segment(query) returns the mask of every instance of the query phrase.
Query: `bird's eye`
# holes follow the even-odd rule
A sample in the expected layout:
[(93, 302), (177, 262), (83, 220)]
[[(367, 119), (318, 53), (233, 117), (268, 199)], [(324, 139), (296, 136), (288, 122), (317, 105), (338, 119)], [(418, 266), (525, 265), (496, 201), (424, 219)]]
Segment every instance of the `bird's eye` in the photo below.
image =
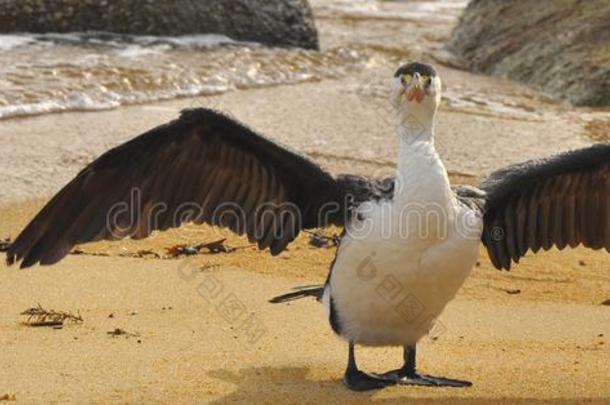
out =
[(412, 78), (412, 75), (410, 74), (405, 74), (401, 76), (401, 80), (402, 84), (406, 84), (410, 82)]

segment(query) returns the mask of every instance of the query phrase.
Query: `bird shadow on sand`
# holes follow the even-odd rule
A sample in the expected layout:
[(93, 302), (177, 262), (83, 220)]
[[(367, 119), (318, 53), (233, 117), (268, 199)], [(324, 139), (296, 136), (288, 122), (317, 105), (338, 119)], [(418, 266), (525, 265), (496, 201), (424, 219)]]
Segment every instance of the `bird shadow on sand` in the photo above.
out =
[[(383, 390), (360, 392), (352, 392), (345, 388), (339, 377), (335, 380), (311, 380), (309, 368), (280, 368), (262, 367), (242, 369), (236, 372), (225, 370), (216, 370), (207, 374), (213, 378), (218, 379), (235, 386), (235, 391), (211, 403), (283, 403), (295, 401), (302, 403), (325, 403), (331, 400), (336, 403), (361, 403), (365, 401), (372, 401), (391, 404), (396, 403), (439, 404), (486, 404), (502, 398), (491, 396), (473, 395), (469, 398), (464, 398), (464, 392), (458, 392), (451, 388), (431, 388), (400, 386), (390, 387)], [(514, 404), (561, 404), (582, 403), (583, 399), (569, 399), (539, 400), (528, 398), (514, 398), (510, 397), (499, 401)], [(586, 403), (603, 404), (602, 400), (588, 399)], [(426, 394), (425, 390), (434, 390), (434, 393)], [(385, 398), (387, 389), (389, 394), (392, 398)]]

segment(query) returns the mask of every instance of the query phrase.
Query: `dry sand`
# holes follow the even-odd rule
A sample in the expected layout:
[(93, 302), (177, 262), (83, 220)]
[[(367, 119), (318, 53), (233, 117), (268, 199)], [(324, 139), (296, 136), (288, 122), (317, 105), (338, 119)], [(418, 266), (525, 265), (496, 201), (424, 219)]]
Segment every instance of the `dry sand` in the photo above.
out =
[[(608, 308), (589, 305), (536, 302), (490, 290), (497, 298), (484, 303), (462, 294), (441, 318), (445, 331), (435, 340), (426, 339), (420, 346), (420, 367), (430, 373), (473, 379), (474, 387), (461, 390), (394, 387), (375, 393), (349, 393), (339, 382), (345, 363), (345, 345), (331, 334), (318, 303), (311, 301), (280, 305), (267, 304), (266, 299), (293, 286), (295, 280), (226, 268), (198, 274), (191, 280), (178, 273), (179, 262), (107, 258), (71, 257), (56, 268), (32, 272), (3, 272), (3, 310), (0, 316), (2, 354), (0, 375), (3, 387), (24, 402), (169, 402), (240, 401), (269, 403), (284, 402), (324, 403), (332, 401), (357, 402), (368, 399), (392, 402), (419, 399), (476, 403), (496, 399), (513, 401), (595, 399), (600, 403), (610, 395), (608, 384)], [(212, 275), (225, 286), (227, 296), (233, 293), (263, 324), (267, 331), (257, 343), (250, 345), (238, 322), (230, 323), (197, 289)], [(28, 328), (17, 324), (15, 313), (37, 301), (54, 308), (80, 308), (86, 323), (57, 330)], [(399, 349), (368, 349), (359, 351), (361, 366), (379, 371), (400, 365)], [(120, 327), (138, 337), (111, 337), (106, 332)]]
[[(395, 387), (372, 393), (350, 393), (340, 383), (346, 360), (346, 345), (332, 334), (320, 305), (311, 300), (282, 305), (269, 305), (266, 300), (297, 285), (323, 282), (334, 251), (309, 246), (306, 234), (277, 259), (248, 247), (231, 254), (201, 254), (187, 261), (124, 257), (146, 249), (160, 254), (177, 243), (197, 244), (227, 236), (230, 246), (247, 246), (244, 240), (211, 228), (188, 227), (139, 242), (101, 243), (83, 247), (86, 255), (71, 256), (54, 267), (22, 271), (0, 265), (0, 396), (14, 394), (19, 402), (114, 402), (127, 403), (239, 401), (270, 403), (292, 401), (309, 403), (378, 401), (403, 403), (409, 401), (482, 403), (497, 399), (506, 402), (608, 402), (610, 398), (610, 307), (600, 304), (610, 298), (609, 254), (581, 249), (528, 256), (511, 274), (494, 271), (482, 250), (480, 263), (442, 317), (440, 330), (421, 344), (420, 367), (429, 373), (473, 380), (475, 386), (463, 390)], [(384, 99), (375, 95), (391, 71), (381, 66), (379, 77), (353, 76), (345, 79), (236, 92), (214, 97), (178, 100), (95, 113), (69, 113), (0, 122), (0, 219), (0, 237), (16, 235), (46, 199), (100, 152), (174, 116), (180, 108), (203, 105), (226, 110), (275, 139), (306, 152), (334, 173), (345, 171), (379, 175), (391, 172), (396, 146)], [(585, 110), (575, 110), (551, 102), (522, 86), (441, 67), (448, 94), (439, 119), (437, 144), (454, 180), (475, 183), (496, 167), (590, 143)], [(248, 313), (255, 315), (267, 332), (253, 345), (238, 321), (226, 321), (217, 304), (200, 293), (209, 280), (223, 284), (222, 298), (235, 294)], [(37, 304), (57, 310), (80, 311), (85, 322), (58, 330), (26, 327), (18, 313)], [(400, 365), (399, 349), (364, 349), (359, 351), (363, 369), (381, 371)], [(106, 333), (119, 327), (133, 335), (114, 337)], [(481, 100), (501, 100), (500, 104), (485, 105)]]
[[(210, 241), (227, 235), (229, 246), (247, 246), (246, 241), (216, 229), (187, 227), (138, 242), (99, 243), (84, 247), (85, 255), (70, 256), (56, 266), (22, 271), (0, 265), (0, 282), (3, 292), (0, 302), (0, 394), (15, 394), (19, 402), (117, 402), (124, 403), (177, 402), (274, 402), (297, 401), (307, 403), (379, 401), (392, 402), (419, 401), (481, 403), (499, 399), (507, 403), (539, 401), (607, 403), (610, 393), (609, 361), (610, 357), (610, 308), (600, 303), (610, 297), (607, 254), (580, 249), (529, 256), (511, 274), (494, 271), (482, 250), (481, 261), (454, 302), (449, 305), (432, 337), (420, 343), (419, 366), (428, 373), (472, 380), (475, 386), (467, 389), (437, 389), (393, 387), (374, 393), (350, 393), (340, 382), (346, 359), (346, 345), (331, 333), (321, 305), (311, 299), (275, 306), (266, 300), (295, 286), (323, 282), (334, 249), (310, 247), (305, 235), (276, 259), (249, 247), (230, 254), (201, 254), (196, 257), (166, 260), (122, 257), (145, 249), (161, 254), (174, 244)], [(85, 322), (58, 330), (23, 326), (18, 313), (39, 303), (49, 309), (80, 312)], [(364, 369), (382, 371), (400, 365), (400, 349), (359, 349), (360, 363)], [(0, 235), (16, 233), (42, 201), (0, 207), (3, 220)], [(254, 344), (243, 322), (252, 314), (265, 331)], [(226, 301), (236, 298), (243, 306), (237, 321), (226, 313)], [(217, 299), (207, 292), (210, 284), (223, 286)], [(111, 336), (107, 332), (120, 328), (134, 336)], [(88, 254), (110, 254), (103, 258)]]

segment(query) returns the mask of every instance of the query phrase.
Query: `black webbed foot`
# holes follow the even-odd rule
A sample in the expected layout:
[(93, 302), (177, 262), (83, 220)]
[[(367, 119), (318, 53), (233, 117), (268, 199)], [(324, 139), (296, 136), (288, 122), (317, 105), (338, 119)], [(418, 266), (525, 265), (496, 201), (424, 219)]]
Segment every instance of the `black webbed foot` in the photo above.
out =
[(390, 385), (395, 385), (395, 382), (385, 379), (377, 377), (377, 376), (365, 373), (359, 370), (356, 364), (354, 349), (354, 343), (350, 341), (348, 352), (348, 364), (344, 376), (343, 381), (346, 387), (355, 391), (365, 391), (369, 390), (380, 389)]
[(468, 387), (472, 385), (472, 383), (468, 381), (438, 377), (418, 373), (416, 370), (416, 346), (414, 345), (404, 347), (404, 364), (402, 368), (378, 375), (377, 377), (393, 382), (394, 384), (405, 385), (427, 386), (432, 387)]
[(364, 391), (384, 388), (390, 385), (395, 385), (396, 382), (365, 373), (359, 370), (348, 370), (345, 374), (343, 380), (344, 385), (351, 390), (356, 391)]
[(473, 384), (469, 381), (430, 376), (431, 375), (422, 374), (415, 372), (408, 371), (404, 369), (397, 369), (378, 375), (379, 378), (389, 381), (399, 385), (431, 386), (432, 387), (468, 387)]
[(364, 391), (378, 389), (394, 385), (408, 385), (434, 387), (468, 387), (473, 384), (467, 381), (427, 375), (416, 372), (416, 349), (415, 345), (406, 346), (404, 349), (404, 358), (405, 362), (402, 368), (381, 374), (368, 374), (359, 370), (356, 364), (354, 349), (354, 343), (350, 341), (348, 355), (348, 364), (343, 381), (346, 387), (355, 391)]

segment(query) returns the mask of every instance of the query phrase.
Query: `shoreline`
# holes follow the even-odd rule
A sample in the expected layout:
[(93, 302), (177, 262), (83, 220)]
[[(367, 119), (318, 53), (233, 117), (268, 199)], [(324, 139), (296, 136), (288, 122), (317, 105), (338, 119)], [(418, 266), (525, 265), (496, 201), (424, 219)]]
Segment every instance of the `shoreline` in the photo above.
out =
[[(88, 163), (105, 151), (177, 116), (181, 109), (199, 107), (213, 108), (227, 113), (259, 132), (300, 152), (311, 155), (334, 174), (349, 173), (382, 177), (392, 175), (397, 145), (389, 104), (384, 95), (386, 81), (362, 75), (342, 79), (237, 91), (214, 96), (178, 99), (151, 104), (124, 106), (114, 110), (94, 112), (68, 112), (11, 120), (0, 121), (0, 153), (5, 157), (0, 163), (0, 170), (4, 175), (0, 180), (0, 202), (16, 202), (55, 193)], [(440, 73), (445, 79), (447, 97), (439, 113), (436, 141), (437, 148), (449, 171), (465, 174), (466, 182), (474, 184), (492, 171), (510, 164), (594, 143), (587, 135), (587, 121), (578, 119), (556, 104), (545, 105), (536, 100), (536, 93), (521, 86), (440, 66)], [(463, 103), (474, 96), (466, 96), (462, 87), (476, 79), (468, 90), (480, 96), (500, 91), (511, 103), (522, 103), (522, 112), (539, 105), (540, 110), (535, 121), (513, 116), (515, 111), (493, 111), (493, 105), (474, 108)], [(355, 141), (359, 144), (358, 149), (351, 148)]]

